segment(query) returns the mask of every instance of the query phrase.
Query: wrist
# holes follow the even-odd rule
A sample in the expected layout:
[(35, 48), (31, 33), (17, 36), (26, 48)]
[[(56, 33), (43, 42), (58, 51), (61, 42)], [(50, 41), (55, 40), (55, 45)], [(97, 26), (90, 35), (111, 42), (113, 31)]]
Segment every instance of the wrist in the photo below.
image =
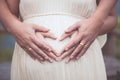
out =
[(94, 23), (100, 23), (98, 24), (102, 25), (104, 24), (104, 20), (96, 16), (92, 16), (89, 18), (93, 20), (92, 21), (96, 22)]
[(10, 17), (3, 20), (2, 22), (8, 33), (12, 34), (21, 22), (18, 18), (14, 16), (10, 16)]

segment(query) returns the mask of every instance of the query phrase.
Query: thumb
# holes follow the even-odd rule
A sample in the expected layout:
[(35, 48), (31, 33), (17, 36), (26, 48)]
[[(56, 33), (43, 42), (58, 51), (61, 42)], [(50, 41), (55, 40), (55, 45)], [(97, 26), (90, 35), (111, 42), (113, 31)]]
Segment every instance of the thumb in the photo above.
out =
[(75, 32), (70, 32), (72, 33), (63, 33), (60, 38), (59, 41), (62, 41), (68, 37), (73, 36), (71, 35)]
[(74, 31), (79, 28), (80, 24), (79, 26), (79, 23), (76, 23), (74, 24), (65, 30), (66, 33), (70, 33), (70, 32)]
[(45, 37), (50, 38), (54, 40), (58, 39), (57, 38), (53, 33), (49, 32), (45, 33), (40, 33)]
[(35, 25), (34, 28), (35, 30), (39, 32), (39, 31), (42, 32), (48, 32), (49, 30), (50, 29), (43, 27), (45, 26), (41, 26)]

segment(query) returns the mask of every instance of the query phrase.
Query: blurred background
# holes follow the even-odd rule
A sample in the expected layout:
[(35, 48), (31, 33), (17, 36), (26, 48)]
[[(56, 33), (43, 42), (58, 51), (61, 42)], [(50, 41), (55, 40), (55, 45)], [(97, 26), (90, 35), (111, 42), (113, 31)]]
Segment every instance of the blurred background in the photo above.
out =
[[(108, 80), (120, 80), (120, 1), (118, 1), (117, 7), (116, 7), (118, 15), (118, 24), (115, 30), (112, 31), (114, 32), (108, 33), (108, 39), (106, 44), (103, 49), (104, 60), (105, 62), (107, 73)], [(11, 67), (10, 63), (11, 65), (12, 56), (14, 48), (15, 41), (13, 37), (9, 34), (4, 31), (2, 27), (2, 24), (0, 24), (0, 80), (10, 80), (10, 65)]]

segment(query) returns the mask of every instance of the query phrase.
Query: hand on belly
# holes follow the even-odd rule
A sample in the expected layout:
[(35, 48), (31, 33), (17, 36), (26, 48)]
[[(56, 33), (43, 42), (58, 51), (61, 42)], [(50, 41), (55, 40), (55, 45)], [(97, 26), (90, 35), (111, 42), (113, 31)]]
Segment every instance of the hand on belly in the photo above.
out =
[(54, 34), (57, 38), (58, 39), (52, 39), (49, 37), (43, 37), (43, 40), (47, 43), (55, 50), (57, 51), (55, 52), (59, 52), (57, 53), (61, 52), (62, 49), (66, 47), (64, 46), (71, 40), (70, 37), (68, 37), (64, 40), (63, 41), (59, 41), (59, 40), (61, 36), (64, 32), (66, 29), (79, 20), (80, 20), (80, 19), (68, 16), (44, 16), (40, 17), (37, 17), (30, 19), (24, 21), (24, 22), (38, 24), (36, 25), (43, 26), (50, 29), (50, 32)]

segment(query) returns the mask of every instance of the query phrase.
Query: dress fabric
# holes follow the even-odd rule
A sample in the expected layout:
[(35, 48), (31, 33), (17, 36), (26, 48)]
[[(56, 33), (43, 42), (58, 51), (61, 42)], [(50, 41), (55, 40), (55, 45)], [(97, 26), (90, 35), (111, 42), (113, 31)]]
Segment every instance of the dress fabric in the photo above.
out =
[[(105, 35), (99, 36), (91, 45), (83, 56), (77, 61), (71, 61), (70, 63), (66, 64), (65, 61), (66, 59), (63, 60), (59, 62), (54, 62), (56, 61), (52, 62), (54, 63), (44, 62), (44, 64), (39, 63), (39, 61), (35, 60), (32, 59), (16, 42), (15, 47), (12, 61), (11, 76), (11, 80), (107, 80), (106, 77), (106, 72), (103, 58), (101, 50), (106, 41), (106, 33)], [(58, 39), (56, 40), (48, 39), (50, 38), (45, 38), (45, 41), (51, 45), (52, 47), (58, 51), (60, 51), (70, 40), (70, 38), (68, 38), (61, 42), (59, 41), (59, 37), (61, 36), (65, 29), (74, 24), (75, 22), (83, 20), (89, 17), (93, 14), (96, 9), (97, 5), (96, 4), (96, 0), (20, 0), (19, 8), (20, 12), (20, 15), (24, 23), (32, 23), (38, 25), (43, 26), (50, 29), (50, 30), (54, 35), (58, 37)]]

